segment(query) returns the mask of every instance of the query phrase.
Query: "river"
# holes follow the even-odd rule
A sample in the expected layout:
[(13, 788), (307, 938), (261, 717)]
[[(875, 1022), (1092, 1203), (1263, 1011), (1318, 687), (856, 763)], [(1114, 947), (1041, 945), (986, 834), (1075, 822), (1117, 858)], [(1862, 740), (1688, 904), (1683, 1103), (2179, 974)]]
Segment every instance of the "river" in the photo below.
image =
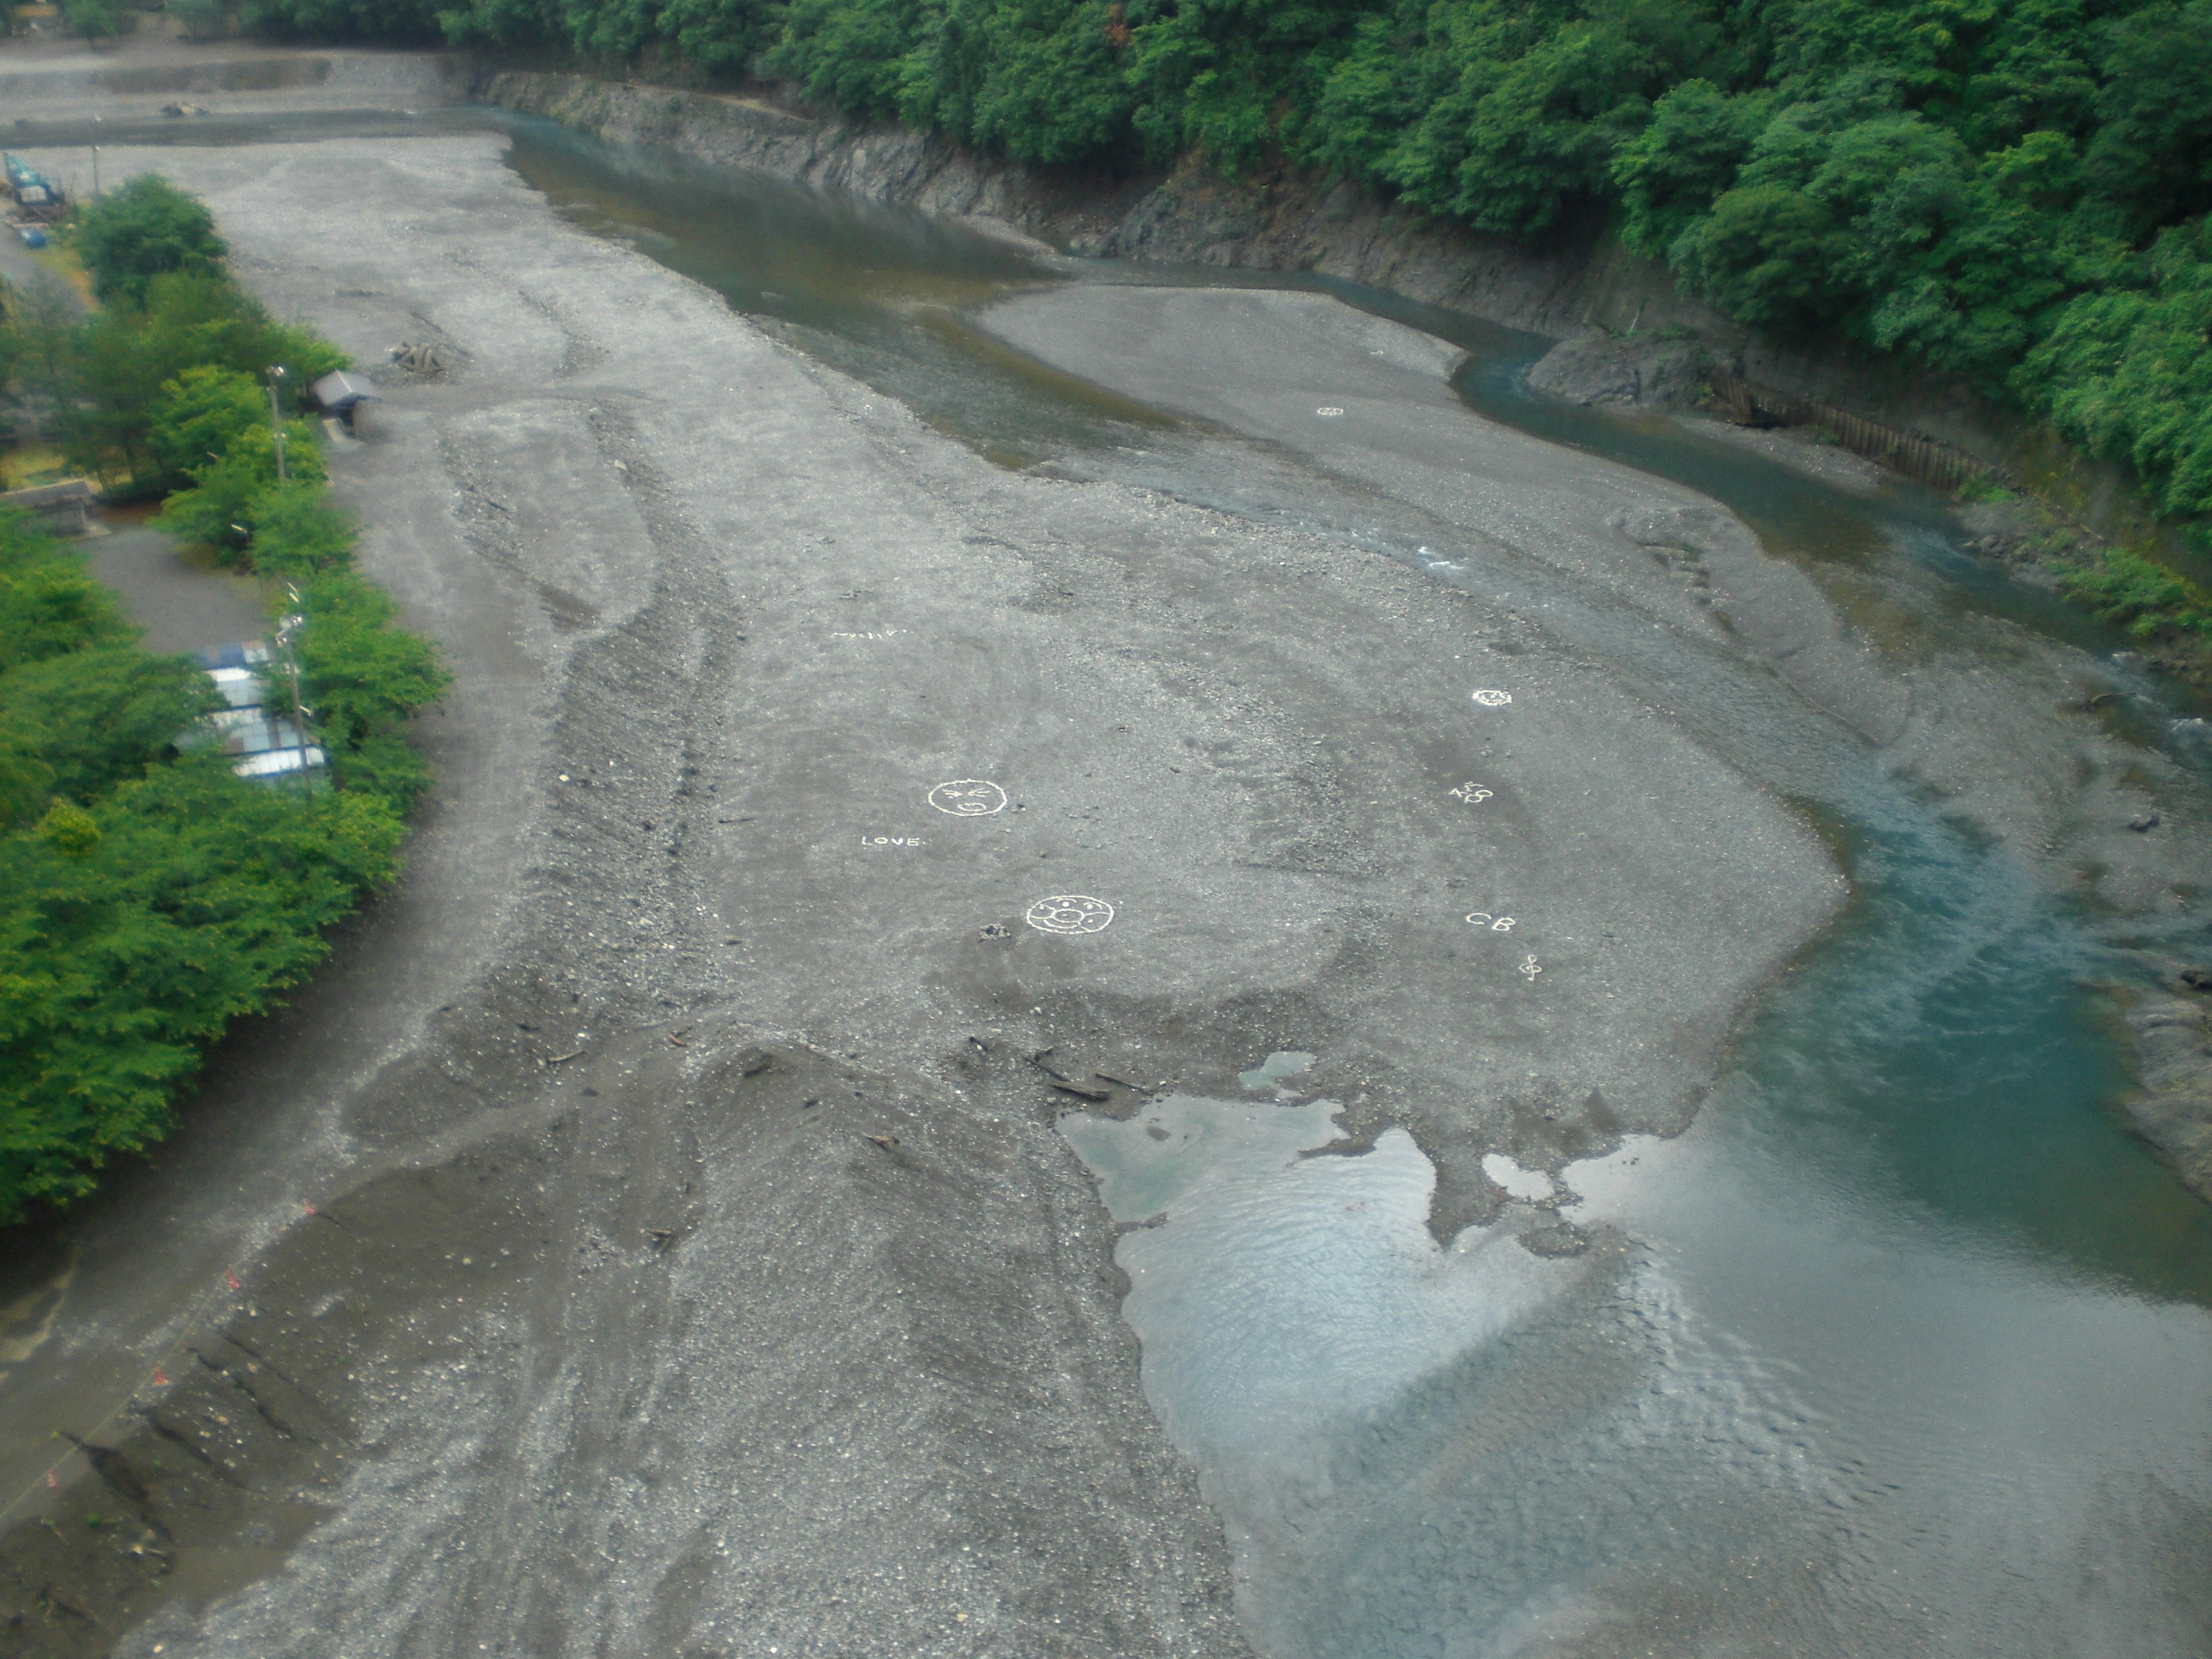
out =
[[(1149, 1395), (1231, 1526), (1246, 1619), (1263, 1649), (1285, 1656), (1722, 1651), (1854, 1655), (2201, 1652), (2212, 1623), (2203, 1551), (2212, 1534), (2212, 1214), (2120, 1127), (2109, 1106), (2126, 1079), (2085, 983), (2114, 969), (2093, 932), (1937, 808), (1778, 698), (1709, 662), (1646, 664), (1653, 678), (1708, 684), (1701, 735), (1831, 823), (1856, 890), (1844, 921), (1762, 1002), (1693, 1130), (1571, 1167), (1570, 1215), (1625, 1241), (1600, 1262), (1540, 1261), (1480, 1227), (1440, 1249), (1424, 1229), (1433, 1174), (1401, 1133), (1359, 1158), (1300, 1158), (1334, 1137), (1328, 1103), (1257, 1105), (1170, 1097), (1127, 1123), (1076, 1116), (1068, 1129), (1121, 1220), (1166, 1219), (1124, 1236)], [(1002, 464), (1082, 465), (1235, 509), (1237, 485), (1180, 440), (1187, 425), (1007, 352), (967, 319), (995, 295), (1039, 282), (1251, 282), (1249, 276), (1032, 262), (1017, 252), (910, 216), (642, 156), (520, 123), (511, 163), (571, 219), (706, 283), (808, 350), (892, 393)], [(2115, 651), (2068, 611), (1966, 555), (1941, 501), (1906, 484), (1853, 493), (1674, 421), (1613, 416), (1530, 395), (1522, 382), (1542, 343), (1368, 292), (1339, 295), (1468, 348), (1456, 388), (1482, 416), (1687, 483), (1736, 509), (1772, 552), (1804, 562), (1909, 561), (1959, 604)], [(1301, 513), (1395, 546), (1388, 504), (1306, 499)], [(2189, 713), (2143, 679), (2132, 699), (2144, 732), (2188, 753)]]
[[(1803, 700), (1719, 651), (1692, 651), (1533, 572), (1528, 601), (1548, 628), (1669, 701), (1697, 738), (1821, 824), (1854, 884), (1844, 916), (1756, 1006), (1692, 1128), (1540, 1176), (1500, 1166), (1501, 1182), (1559, 1208), (1598, 1242), (1583, 1255), (1544, 1258), (1516, 1243), (1525, 1206), (1439, 1243), (1427, 1226), (1434, 1171), (1401, 1131), (1352, 1156), (1306, 1157), (1334, 1139), (1332, 1103), (1304, 1095), (1294, 1057), (1254, 1073), (1245, 1099), (1158, 1098), (1127, 1121), (1072, 1115), (1063, 1127), (1127, 1231), (1119, 1248), (1150, 1401), (1224, 1517), (1238, 1563), (1240, 1608), (1256, 1644), (1281, 1658), (1582, 1653), (2201, 1655), (2212, 1637), (2212, 1213), (2124, 1130), (2110, 1107), (2126, 1079), (2093, 982), (2124, 971), (2104, 933)], [(646, 156), (518, 120), (509, 163), (572, 222), (706, 283), (800, 349), (887, 392), (1000, 465), (1119, 479), (1382, 548), (1446, 583), (1473, 579), (1430, 550), (1435, 524), (1419, 509), (1035, 362), (995, 338), (981, 315), (995, 301), (1055, 284), (1249, 283), (1252, 276), (1047, 261), (953, 227)], [(1443, 336), (1469, 352), (1454, 385), (1480, 415), (1691, 485), (1738, 511), (1774, 555), (1819, 571), (1878, 570), (1927, 597), (1909, 628), (1923, 641), (1956, 609), (2006, 617), (2111, 654), (2113, 641), (1966, 556), (1942, 503), (1911, 487), (1846, 490), (1675, 421), (1614, 417), (1532, 397), (1521, 382), (1541, 342), (1341, 289), (1339, 298)], [(2141, 738), (2201, 767), (2192, 712), (2120, 659)]]

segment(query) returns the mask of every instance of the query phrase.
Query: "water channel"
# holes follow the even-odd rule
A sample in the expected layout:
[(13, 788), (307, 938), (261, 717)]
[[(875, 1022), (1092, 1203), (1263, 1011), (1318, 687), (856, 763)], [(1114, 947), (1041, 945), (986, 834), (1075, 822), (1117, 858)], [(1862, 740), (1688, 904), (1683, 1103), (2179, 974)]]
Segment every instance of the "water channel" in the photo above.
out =
[[(1304, 1157), (1334, 1137), (1329, 1103), (1303, 1097), (1293, 1062), (1273, 1066), (1241, 1101), (1155, 1100), (1133, 1121), (1073, 1117), (1066, 1128), (1127, 1232), (1121, 1248), (1151, 1401), (1222, 1512), (1239, 1559), (1241, 1606), (1256, 1644), (1282, 1659), (1526, 1654), (2203, 1655), (2212, 1644), (2212, 1213), (2118, 1125), (2121, 1059), (2086, 983), (2118, 969), (2094, 928), (1770, 679), (1620, 621), (1561, 584), (1540, 595), (1545, 624), (1601, 652), (1616, 673), (1679, 691), (1702, 740), (1830, 826), (1856, 889), (1841, 923), (1763, 1000), (1692, 1130), (1571, 1167), (1558, 1198), (1602, 1243), (1581, 1258), (1543, 1259), (1515, 1242), (1523, 1210), (1439, 1247), (1425, 1225), (1433, 1174), (1402, 1133), (1358, 1157)], [(1439, 530), (1409, 510), (1027, 362), (969, 320), (990, 299), (1042, 282), (1227, 282), (1224, 274), (1050, 262), (939, 223), (627, 151), (518, 120), (510, 163), (570, 221), (699, 279), (800, 348), (875, 385), (999, 463), (1125, 479), (1419, 559)], [(1371, 294), (1340, 297), (1449, 337), (1471, 353), (1456, 385), (1480, 415), (1689, 483), (1737, 509), (1778, 556), (1917, 584), (1929, 605), (2005, 617), (2109, 654), (2119, 646), (1964, 554), (1942, 502), (1915, 489), (1849, 492), (1674, 421), (1620, 419), (1534, 398), (1521, 380), (1542, 343)], [(2199, 765), (2192, 711), (2118, 660), (2139, 733)]]

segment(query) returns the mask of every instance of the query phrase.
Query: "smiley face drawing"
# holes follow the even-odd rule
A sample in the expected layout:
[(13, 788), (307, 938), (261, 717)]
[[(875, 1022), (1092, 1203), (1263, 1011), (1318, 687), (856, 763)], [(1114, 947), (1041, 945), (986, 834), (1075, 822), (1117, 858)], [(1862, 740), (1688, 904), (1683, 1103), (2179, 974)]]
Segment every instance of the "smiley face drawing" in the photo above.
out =
[(1040, 899), (1030, 907), (1024, 918), (1028, 926), (1039, 931), (1057, 934), (1094, 933), (1103, 930), (1113, 921), (1115, 912), (1111, 903), (1084, 895), (1060, 895)]
[(1511, 694), (1500, 689), (1484, 688), (1474, 690), (1471, 694), (1472, 700), (1477, 704), (1485, 708), (1498, 708), (1512, 702)]
[(1005, 790), (988, 780), (963, 779), (941, 783), (928, 792), (927, 803), (938, 811), (954, 816), (972, 817), (993, 815), (1004, 811), (1009, 803)]

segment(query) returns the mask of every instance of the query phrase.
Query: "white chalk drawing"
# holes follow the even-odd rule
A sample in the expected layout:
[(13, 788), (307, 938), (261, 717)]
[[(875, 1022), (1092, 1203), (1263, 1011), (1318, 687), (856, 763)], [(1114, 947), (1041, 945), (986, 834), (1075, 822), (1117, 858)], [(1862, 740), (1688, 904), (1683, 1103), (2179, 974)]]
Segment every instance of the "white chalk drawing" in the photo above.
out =
[(1480, 706), (1486, 708), (1497, 708), (1510, 703), (1512, 700), (1511, 695), (1504, 690), (1486, 688), (1474, 690), (1471, 694), (1472, 700)]
[(960, 779), (940, 783), (929, 792), (927, 802), (937, 810), (952, 816), (970, 817), (994, 815), (1005, 810), (1009, 800), (1002, 787), (991, 781), (978, 779)]
[(890, 629), (878, 630), (859, 631), (832, 631), (828, 636), (833, 639), (858, 640), (880, 640), (906, 634), (912, 631), (902, 629)]
[(1331, 418), (1339, 417), (1344, 415), (1345, 410), (1342, 407), (1334, 406), (1322, 406), (1316, 409), (1316, 416), (1324, 418)]
[(1448, 792), (1450, 797), (1458, 799), (1464, 805), (1474, 805), (1492, 797), (1493, 792), (1471, 781)]
[(927, 844), (926, 838), (906, 836), (862, 836), (859, 837), (862, 846), (918, 848)]
[(1516, 924), (1516, 919), (1509, 915), (1495, 915), (1491, 913), (1477, 912), (1468, 915), (1464, 919), (1468, 924), (1498, 933), (1510, 933)]
[(1055, 934), (1094, 933), (1103, 930), (1113, 921), (1115, 912), (1111, 903), (1085, 895), (1057, 895), (1036, 901), (1025, 913), (1024, 921), (1033, 929)]
[(1534, 954), (1528, 954), (1516, 970), (1524, 976), (1533, 984), (1536, 978), (1543, 970)]

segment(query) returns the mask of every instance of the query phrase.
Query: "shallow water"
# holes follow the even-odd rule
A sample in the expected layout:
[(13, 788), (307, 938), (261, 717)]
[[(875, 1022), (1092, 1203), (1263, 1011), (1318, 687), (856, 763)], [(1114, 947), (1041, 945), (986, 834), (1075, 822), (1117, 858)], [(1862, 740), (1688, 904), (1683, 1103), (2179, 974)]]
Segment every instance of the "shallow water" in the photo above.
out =
[(1521, 1206), (1439, 1250), (1425, 1229), (1433, 1171), (1402, 1134), (1358, 1157), (1297, 1158), (1328, 1140), (1328, 1105), (1157, 1102), (1129, 1122), (1071, 1118), (1066, 1128), (1118, 1219), (1152, 1222), (1121, 1241), (1148, 1394), (1232, 1527), (1247, 1618), (1267, 1650), (1286, 1655), (1506, 1655), (1522, 1653), (2197, 1654), (2212, 1626), (2203, 1548), (2212, 1535), (2212, 1245), (2205, 1211), (2094, 1109), (2118, 1082), (2112, 1059), (2070, 991), (2076, 943), (1972, 872), (1892, 846), (1860, 860), (1863, 896), (1835, 935), (1763, 1004), (1735, 1070), (1678, 1141), (1644, 1138), (1565, 1172), (1568, 1214), (1596, 1240), (1582, 1258), (1540, 1261), (1511, 1238), (1541, 1213)]
[[(1263, 1649), (1284, 1656), (1717, 1653), (2202, 1655), (2212, 1645), (2212, 1214), (2121, 1128), (2109, 1108), (2125, 1079), (2084, 981), (2113, 969), (2085, 928), (1830, 726), (1739, 666), (1556, 588), (1541, 591), (1546, 625), (1601, 650), (1620, 673), (1695, 692), (1699, 733), (1735, 762), (1823, 815), (1846, 850), (1856, 896), (1838, 926), (1764, 1002), (1692, 1132), (1571, 1169), (1569, 1212), (1596, 1241), (1581, 1257), (1540, 1259), (1513, 1238), (1542, 1213), (1525, 1205), (1439, 1249), (1425, 1226), (1433, 1172), (1401, 1133), (1358, 1157), (1303, 1157), (1334, 1134), (1326, 1103), (1293, 1103), (1305, 1054), (1229, 1055), (1264, 1103), (1166, 1099), (1128, 1123), (1073, 1116), (1066, 1131), (1128, 1231), (1120, 1245), (1151, 1401), (1201, 1474), (1237, 1547), (1244, 1615)], [(1419, 520), (1264, 457), (1220, 461), (1220, 441), (1020, 358), (964, 325), (959, 309), (1040, 281), (1224, 281), (1223, 275), (1032, 262), (1015, 250), (899, 212), (832, 201), (519, 123), (512, 163), (574, 222), (672, 264), (1006, 465), (1047, 459), (1377, 545), (1456, 580), (1451, 562), (1424, 557)], [(1735, 507), (1777, 553), (1812, 564), (1908, 569), (1947, 605), (2002, 617), (2108, 653), (2120, 643), (1964, 553), (1940, 500), (1908, 484), (1854, 495), (1676, 422), (1613, 418), (1530, 396), (1521, 378), (1541, 343), (1375, 294), (1342, 296), (1468, 346), (1461, 396), (1489, 417), (1688, 483)], [(2120, 659), (2140, 731), (2188, 757), (2193, 710)]]

